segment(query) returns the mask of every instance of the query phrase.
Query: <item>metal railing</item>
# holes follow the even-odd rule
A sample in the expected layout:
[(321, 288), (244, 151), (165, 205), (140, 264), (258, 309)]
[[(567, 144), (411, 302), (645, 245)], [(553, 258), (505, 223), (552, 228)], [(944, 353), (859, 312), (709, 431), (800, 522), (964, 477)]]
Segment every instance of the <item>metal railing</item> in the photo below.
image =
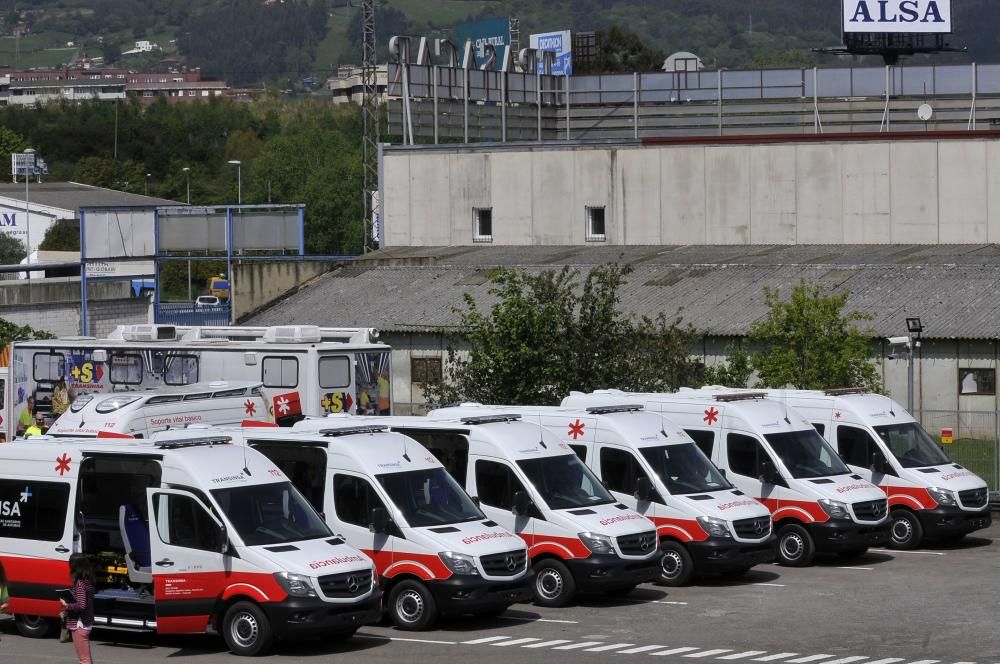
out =
[(951, 429), (954, 442), (941, 445), (943, 450), (954, 460), (983, 478), (989, 485), (991, 492), (1000, 492), (1000, 411), (977, 411), (924, 410), (915, 412), (914, 416), (937, 441), (942, 443), (942, 429)]
[(154, 312), (155, 322), (159, 324), (167, 324), (191, 326), (229, 326), (231, 322), (231, 305), (227, 302), (214, 306), (197, 306), (192, 303), (168, 303), (160, 302), (154, 306)]

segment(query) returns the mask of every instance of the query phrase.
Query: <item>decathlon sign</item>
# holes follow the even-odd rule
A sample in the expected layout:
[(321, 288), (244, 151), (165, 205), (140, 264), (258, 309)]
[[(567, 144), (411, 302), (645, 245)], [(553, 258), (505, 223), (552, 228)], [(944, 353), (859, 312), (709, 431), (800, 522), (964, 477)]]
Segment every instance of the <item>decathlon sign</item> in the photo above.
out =
[[(530, 46), (535, 49), (554, 52), (555, 54), (552, 70), (553, 75), (572, 75), (572, 40), (570, 31), (559, 31), (557, 32), (530, 35)], [(537, 65), (538, 73), (544, 73), (544, 62), (540, 56)]]
[(845, 33), (952, 33), (952, 15), (951, 0), (843, 0), (843, 21)]

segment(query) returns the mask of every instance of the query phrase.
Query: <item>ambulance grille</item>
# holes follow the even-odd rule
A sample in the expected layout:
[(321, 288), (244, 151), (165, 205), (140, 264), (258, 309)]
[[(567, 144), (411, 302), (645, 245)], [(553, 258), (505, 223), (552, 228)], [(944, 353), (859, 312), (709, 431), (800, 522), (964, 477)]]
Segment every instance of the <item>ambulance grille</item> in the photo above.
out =
[(366, 594), (371, 589), (372, 581), (372, 570), (361, 570), (353, 572), (322, 576), (318, 579), (321, 590), (326, 597), (333, 598), (345, 598), (356, 597)]
[(732, 524), (737, 537), (745, 539), (759, 540), (769, 536), (771, 531), (771, 520), (769, 516), (764, 517), (736, 520)]
[(647, 555), (657, 547), (657, 539), (655, 530), (641, 533), (621, 536), (617, 538), (617, 543), (620, 550), (623, 555), (634, 556), (643, 556)]
[(984, 486), (983, 488), (963, 491), (959, 492), (959, 498), (963, 506), (967, 508), (978, 508), (985, 507), (988, 502), (988, 489)]
[(862, 521), (880, 521), (887, 516), (888, 510), (888, 501), (885, 499), (871, 501), (854, 503), (852, 507), (857, 520)]
[(525, 570), (527, 558), (527, 554), (525, 550), (520, 550), (483, 556), (479, 559), (486, 575), (491, 576), (513, 576)]

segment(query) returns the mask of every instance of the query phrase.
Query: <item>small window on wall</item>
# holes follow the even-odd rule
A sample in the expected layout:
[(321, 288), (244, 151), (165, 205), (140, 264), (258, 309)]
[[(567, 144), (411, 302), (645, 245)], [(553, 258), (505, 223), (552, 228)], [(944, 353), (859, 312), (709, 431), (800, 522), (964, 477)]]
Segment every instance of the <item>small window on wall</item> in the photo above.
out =
[(441, 382), (442, 376), (442, 362), (441, 358), (416, 358), (411, 358), (411, 381), (415, 384), (433, 384)]
[(332, 357), (321, 357), (319, 360), (319, 382), (321, 388), (335, 388), (348, 387), (350, 384), (350, 359), (345, 356), (336, 356)]
[(298, 359), (291, 357), (265, 357), (262, 361), (262, 382), (265, 387), (273, 387), (290, 388), (297, 387), (298, 381)]
[(959, 394), (964, 396), (979, 395), (987, 395), (991, 396), (996, 394), (996, 370), (992, 368), (977, 369), (969, 368), (959, 368)]
[(34, 355), (33, 360), (33, 377), (35, 381), (46, 381), (55, 382), (65, 375), (66, 362), (64, 355), (60, 353), (48, 354), (39, 353)]
[(115, 385), (141, 385), (143, 378), (143, 364), (141, 356), (137, 354), (128, 354), (114, 353), (111, 356), (110, 367), (110, 382)]
[(586, 241), (591, 242), (598, 242), (607, 240), (606, 239), (605, 207), (594, 207), (588, 206), (585, 209), (586, 225)]
[(191, 355), (178, 355), (174, 356), (168, 356), (166, 368), (164, 372), (164, 382), (168, 385), (187, 385), (198, 382), (198, 357)]
[(474, 227), (473, 242), (493, 242), (492, 215), (492, 208), (473, 208), (473, 219)]

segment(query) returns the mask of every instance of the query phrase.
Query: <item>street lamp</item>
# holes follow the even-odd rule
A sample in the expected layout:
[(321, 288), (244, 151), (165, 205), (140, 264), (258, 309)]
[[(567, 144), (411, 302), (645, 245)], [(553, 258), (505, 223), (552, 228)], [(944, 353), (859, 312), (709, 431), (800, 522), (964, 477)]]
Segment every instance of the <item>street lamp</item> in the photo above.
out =
[[(26, 264), (31, 265), (31, 255), (30, 202), (30, 190), (29, 185), (31, 177), (34, 173), (35, 159), (35, 150), (31, 148), (26, 148), (23, 154), (25, 190), (25, 220), (26, 244), (25, 248), (26, 252)], [(30, 271), (28, 274), (30, 278)]]
[(147, 173), (145, 174), (144, 185), (144, 193), (147, 197), (149, 192), (148, 190), (149, 178), (151, 177), (151, 173)]
[(189, 206), (191, 202), (190, 193), (190, 167), (183, 167), (182, 170), (186, 176), (186, 180), (187, 196), (186, 201)]
[(231, 165), (236, 166), (237, 170), (238, 182), (238, 205), (242, 205), (241, 186), (241, 160), (230, 160), (228, 163)]
[[(890, 345), (900, 345), (905, 347), (907, 355), (907, 409), (912, 415), (914, 410), (914, 358), (915, 350), (921, 346), (921, 335), (924, 329), (919, 317), (906, 318), (908, 336), (892, 337), (888, 339)], [(890, 359), (894, 358), (890, 354)]]

